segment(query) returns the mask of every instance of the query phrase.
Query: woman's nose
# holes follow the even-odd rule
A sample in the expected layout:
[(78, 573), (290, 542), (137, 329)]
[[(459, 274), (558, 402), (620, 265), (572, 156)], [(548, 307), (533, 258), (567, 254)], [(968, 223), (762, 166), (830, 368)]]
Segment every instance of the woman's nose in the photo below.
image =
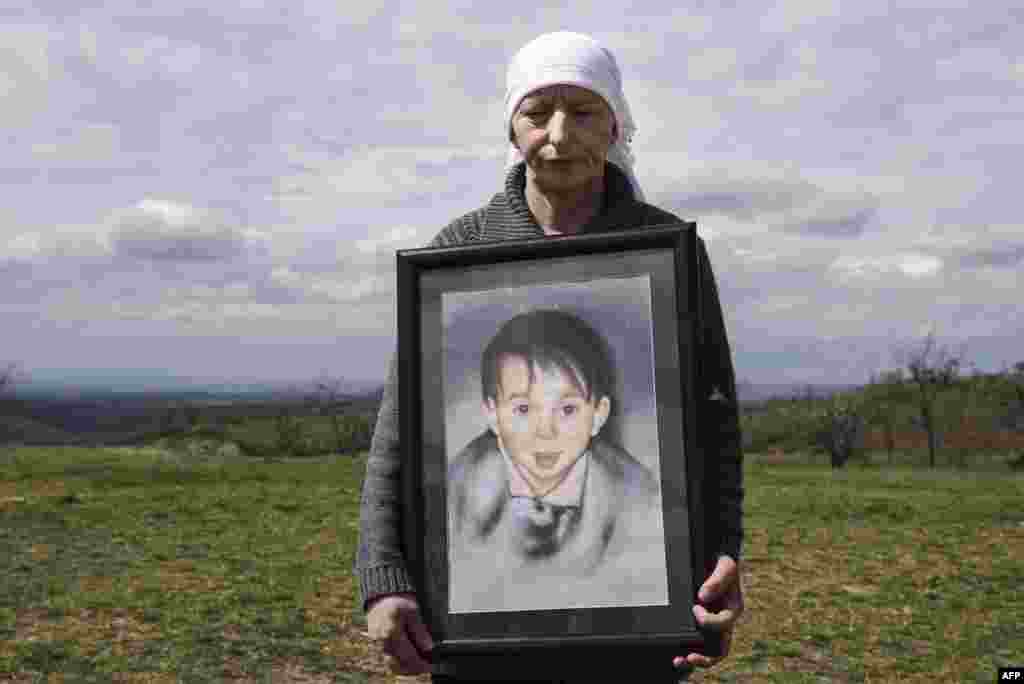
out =
[(569, 118), (566, 112), (558, 109), (551, 114), (548, 123), (548, 139), (550, 143), (557, 146), (565, 141), (570, 132), (570, 125)]

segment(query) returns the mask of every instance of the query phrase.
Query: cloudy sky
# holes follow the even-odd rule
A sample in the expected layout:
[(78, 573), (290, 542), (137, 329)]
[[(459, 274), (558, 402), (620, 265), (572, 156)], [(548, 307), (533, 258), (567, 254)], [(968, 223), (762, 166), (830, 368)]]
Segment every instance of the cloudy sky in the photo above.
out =
[(823, 2), (735, 3), (643, 3), (645, 9), (573, 11), (528, 2), (504, 3), (276, 2), (156, 3), (41, 0), (0, 6), (0, 362), (17, 361), (31, 377), (65, 369), (164, 369), (175, 375), (206, 379), (302, 380), (325, 373), (355, 380), (380, 380), (394, 344), (393, 249), (423, 245), (450, 220), (485, 203), (502, 186), (504, 69), (514, 50), (543, 31), (572, 30), (590, 33), (617, 54), (638, 128), (634, 141), (638, 177), (650, 202), (699, 223), (716, 271), (739, 378), (757, 382), (859, 382), (894, 363), (893, 350), (931, 331), (985, 370), (1024, 360), (1021, 276), (1024, 266), (1019, 167), (1024, 153), (1024, 13), (1018, 2)]

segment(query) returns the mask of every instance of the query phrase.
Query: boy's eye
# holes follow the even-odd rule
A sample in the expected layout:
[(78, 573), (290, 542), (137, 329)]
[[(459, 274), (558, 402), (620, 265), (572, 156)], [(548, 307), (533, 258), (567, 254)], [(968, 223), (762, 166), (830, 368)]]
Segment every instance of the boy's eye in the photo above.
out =
[(575, 405), (565, 405), (562, 409), (563, 415), (567, 417), (574, 415), (578, 409)]

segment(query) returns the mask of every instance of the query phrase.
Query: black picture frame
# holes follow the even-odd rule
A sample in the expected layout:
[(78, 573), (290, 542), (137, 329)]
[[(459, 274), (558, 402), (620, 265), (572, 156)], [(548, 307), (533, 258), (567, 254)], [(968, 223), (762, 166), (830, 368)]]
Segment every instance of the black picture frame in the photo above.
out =
[[(671, 657), (692, 651), (719, 656), (722, 644), (716, 632), (698, 627), (692, 611), (700, 584), (710, 571), (713, 560), (705, 538), (705, 512), (716, 504), (706, 498), (704, 458), (697, 437), (694, 351), (700, 322), (696, 224), (690, 222), (591, 234), (465, 244), (452, 247), (399, 250), (396, 255), (400, 433), (403, 491), (402, 527), (404, 559), (416, 585), (423, 618), (436, 643), (431, 656), (436, 672), (453, 666), (483, 679), (547, 673), (548, 677), (589, 672), (605, 677), (618, 670), (627, 675), (645, 662), (671, 662)], [(549, 286), (559, 283), (587, 284), (608, 278), (648, 277), (650, 284), (653, 372), (656, 379), (658, 468), (664, 537), (667, 601), (662, 605), (515, 609), (454, 613), (450, 609), (447, 473), (452, 446), (445, 443), (444, 329), (441, 302), (445, 294)]]

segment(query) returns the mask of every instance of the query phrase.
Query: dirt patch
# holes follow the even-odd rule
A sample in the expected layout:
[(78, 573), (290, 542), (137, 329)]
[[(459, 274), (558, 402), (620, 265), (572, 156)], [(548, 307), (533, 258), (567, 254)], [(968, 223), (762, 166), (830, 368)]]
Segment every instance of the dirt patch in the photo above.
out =
[[(332, 684), (334, 680), (330, 674), (319, 673), (308, 670), (301, 658), (275, 659), (269, 674), (270, 681), (276, 684)], [(259, 681), (263, 681), (263, 677), (255, 678), (246, 672), (242, 666), (240, 657), (228, 656), (224, 660), (220, 673), (221, 681), (237, 684), (255, 684)], [(376, 669), (372, 670), (348, 659), (340, 659), (338, 665), (338, 669), (347, 672), (360, 672), (367, 675), (367, 681), (376, 684), (397, 681), (384, 670)], [(239, 640), (241, 636), (236, 626), (228, 626), (223, 632), (224, 638), (233, 641)], [(402, 678), (398, 681), (418, 681), (411, 678)], [(325, 647), (325, 653), (330, 651)]]
[(113, 675), (112, 681), (118, 684), (177, 684), (179, 680), (177, 676), (169, 673), (149, 672), (117, 673)]
[(339, 544), (337, 532), (333, 526), (329, 525), (322, 529), (315, 539), (311, 540), (304, 548), (304, 557), (308, 560), (316, 560), (320, 558), (325, 549), (337, 548)]
[(49, 638), (48, 626), (53, 624), (49, 621), (47, 609), (27, 609), (17, 611), (15, 621), (15, 643), (21, 642), (34, 641), (44, 638)]
[(81, 593), (90, 593), (95, 594), (100, 593), (105, 594), (113, 591), (114, 582), (114, 578), (109, 576), (101, 575), (102, 576), (91, 575), (78, 578), (78, 588)]
[(68, 492), (64, 480), (42, 480), (32, 480), (28, 482), (18, 482), (8, 481), (0, 482), (0, 510), (4, 507), (11, 507), (29, 502), (31, 498), (54, 497), (64, 496)]
[(312, 624), (328, 626), (338, 633), (335, 637), (324, 642), (322, 652), (336, 658), (341, 669), (385, 677), (389, 676), (389, 667), (381, 651), (369, 638), (360, 625), (353, 621), (353, 610), (355, 599), (354, 581), (349, 577), (323, 577), (318, 579), (315, 592), (306, 598), (304, 607), (306, 618)]
[(34, 609), (18, 611), (15, 623), (15, 643), (41, 641), (73, 641), (78, 643), (84, 655), (92, 655), (100, 650), (100, 646), (111, 645), (111, 652), (118, 656), (134, 656), (143, 653), (146, 642), (160, 638), (160, 627), (143, 621), (141, 611), (118, 608), (114, 609), (82, 609), (70, 612), (58, 620), (50, 619), (46, 610)]
[(187, 592), (218, 592), (224, 589), (224, 581), (219, 577), (198, 574), (194, 572), (194, 563), (189, 560), (178, 559), (161, 563), (157, 571), (161, 586), (168, 591)]
[(37, 497), (57, 497), (67, 495), (67, 488), (65, 482), (61, 480), (33, 480), (30, 489), (30, 495)]
[(220, 674), (221, 682), (229, 682), (233, 684), (255, 684), (256, 680), (246, 674), (240, 663), (240, 658), (230, 656), (225, 658)]
[(30, 555), (34, 561), (41, 561), (49, 559), (51, 557), (53, 549), (52, 545), (42, 544), (35, 544), (30, 547)]
[(333, 678), (326, 674), (314, 673), (307, 670), (299, 659), (276, 662), (272, 668), (270, 675), (271, 682), (285, 684), (333, 684)]

